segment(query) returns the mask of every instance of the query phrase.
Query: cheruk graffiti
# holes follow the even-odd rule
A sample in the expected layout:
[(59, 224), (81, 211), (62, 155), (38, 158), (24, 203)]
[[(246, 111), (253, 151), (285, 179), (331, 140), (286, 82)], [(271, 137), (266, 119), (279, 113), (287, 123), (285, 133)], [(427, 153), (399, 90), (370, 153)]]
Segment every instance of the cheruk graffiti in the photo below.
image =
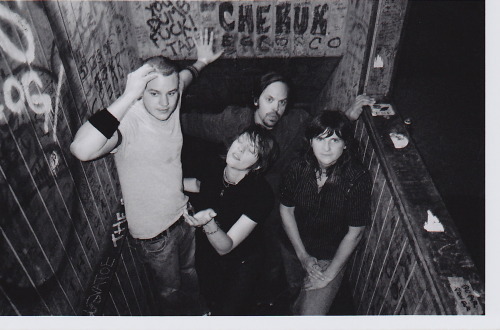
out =
[(342, 56), (347, 13), (349, 0), (289, 1), (285, 0), (275, 1), (266, 0), (258, 1), (152, 1), (133, 5), (133, 10), (143, 13), (132, 17), (142, 57), (160, 54), (177, 59), (192, 58), (197, 28), (202, 26), (214, 32), (214, 44), (217, 49), (223, 48), (225, 58), (243, 57), (248, 58), (256, 57), (307, 56)]
[[(23, 71), (19, 77), (13, 74), (7, 77), (4, 82), (1, 90), (3, 93), (4, 104), (0, 104), (0, 123), (7, 121), (7, 117), (6, 109), (16, 115), (20, 116), (27, 105), (30, 110), (39, 115), (45, 115), (44, 126), (44, 133), (49, 133), (49, 122), (52, 122), (53, 136), (55, 142), (56, 138), (57, 110), (59, 103), (60, 92), (62, 85), (62, 78), (64, 70), (62, 64), (59, 69), (59, 79), (57, 86), (55, 100), (56, 107), (53, 107), (52, 99), (51, 95), (41, 92), (45, 89), (42, 80), (37, 72), (32, 69), (31, 65), (35, 59), (35, 42), (31, 27), (26, 20), (0, 3), (0, 20), (4, 22), (0, 31), (0, 47), (7, 56), (14, 62), (20, 62), (23, 66), (27, 65), (28, 69)], [(15, 32), (7, 34), (3, 29), (8, 29)]]
[[(309, 49), (316, 50), (325, 45), (329, 48), (338, 48), (341, 43), (340, 37), (327, 38), (328, 22), (328, 13), (330, 9), (327, 3), (315, 5), (312, 9), (308, 4), (297, 4), (293, 6), (288, 2), (279, 3), (275, 5), (275, 16), (273, 21), (272, 15), (273, 11), (270, 4), (246, 4), (236, 5), (230, 2), (222, 2), (219, 6), (219, 23), (225, 32), (222, 41), (222, 45), (229, 53), (234, 53), (236, 49), (234, 44), (236, 40), (234, 32), (247, 34), (239, 39), (240, 46), (254, 47), (253, 35), (254, 31), (260, 36), (256, 39), (256, 47), (262, 52), (268, 52), (272, 50), (272, 40), (275, 39), (275, 44), (278, 49), (287, 47), (289, 43), (288, 35), (293, 32), (299, 39), (306, 34), (314, 36), (309, 43)], [(271, 35), (271, 29), (274, 22), (274, 36)]]
[[(236, 18), (233, 2), (222, 2), (219, 7), (219, 22), (221, 26), (225, 31), (229, 32), (233, 31), (237, 27), (238, 32), (244, 32), (253, 33), (255, 25), (258, 34), (262, 34), (266, 33), (270, 30), (273, 20), (271, 16), (271, 5), (258, 5), (256, 9), (256, 16), (253, 15), (253, 8), (254, 4), (243, 4), (238, 6), (238, 14)], [(275, 28), (276, 34), (290, 34), (292, 25), (292, 9), (290, 3), (284, 2), (276, 5)], [(312, 21), (310, 32), (313, 35), (326, 35), (328, 21), (327, 23), (326, 15), (329, 9), (328, 4), (323, 4), (315, 6), (311, 21)], [(299, 35), (303, 35), (309, 27), (310, 9), (307, 5), (295, 5), (293, 9), (293, 32)]]

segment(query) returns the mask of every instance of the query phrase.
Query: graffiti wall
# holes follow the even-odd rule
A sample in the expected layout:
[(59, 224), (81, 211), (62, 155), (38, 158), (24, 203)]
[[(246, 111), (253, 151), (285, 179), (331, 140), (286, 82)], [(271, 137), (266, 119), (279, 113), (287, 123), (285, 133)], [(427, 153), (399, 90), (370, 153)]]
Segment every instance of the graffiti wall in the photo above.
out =
[(227, 58), (270, 57), (301, 57), (340, 56), (344, 50), (345, 36), (344, 24), (348, 5), (346, 0), (314, 1), (167, 1), (130, 2), (135, 34), (138, 42), (141, 57), (160, 54), (173, 58), (194, 58), (194, 38), (200, 28), (205, 27), (214, 32), (216, 47), (225, 51), (223, 56)]
[(70, 154), (69, 146), (77, 129), (88, 116), (117, 97), (123, 88), (126, 75), (136, 56), (125, 17), (128, 8), (119, 3), (0, 1), (0, 202), (0, 315), (73, 315), (83, 313), (83, 296), (103, 254), (112, 243), (112, 233), (120, 198), (120, 193), (113, 161), (108, 157), (94, 162), (82, 163)]
[(323, 88), (314, 107), (319, 110), (322, 109), (344, 109), (348, 108), (358, 94), (364, 92), (361, 90), (362, 82), (363, 68), (365, 64), (370, 45), (370, 31), (374, 30), (373, 23), (369, 21), (372, 13), (376, 8), (376, 2), (370, 1), (356, 1), (353, 5), (349, 7), (346, 22), (346, 45), (345, 54), (342, 59), (337, 68)]
[[(388, 93), (402, 15), (392, 13), (405, 8), (391, 5), (393, 1), (308, 0), (296, 1), (0, 1), (0, 315), (154, 315), (151, 286), (128, 241), (126, 219), (121, 203), (121, 194), (113, 158), (109, 157), (90, 162), (80, 162), (70, 154), (69, 147), (77, 130), (89, 116), (114, 101), (123, 91), (128, 73), (138, 67), (140, 58), (161, 54), (180, 60), (194, 59), (194, 37), (203, 26), (214, 31), (216, 48), (224, 50), (224, 58), (260, 58), (303, 57), (338, 57), (334, 70), (317, 99), (316, 108), (345, 108), (364, 87), (380, 96)], [(359, 314), (480, 314), (484, 312), (484, 288), (430, 179), (424, 174), (415, 148), (396, 153), (389, 149), (379, 133), (388, 128), (387, 122), (365, 118), (357, 121), (356, 136), (360, 143), (360, 152), (373, 177), (373, 223), (350, 266), (349, 277)], [(418, 223), (426, 213), (422, 205), (430, 205), (443, 220), (448, 231), (437, 234), (424, 232)], [(367, 67), (380, 56), (383, 66)], [(392, 25), (377, 16), (391, 17)]]
[(69, 146), (77, 130), (88, 117), (117, 98), (124, 88), (127, 73), (138, 66), (140, 58), (161, 54), (177, 59), (194, 59), (194, 37), (201, 28), (200, 22), (214, 32), (216, 48), (224, 48), (226, 58), (329, 56), (340, 56), (344, 47), (344, 23), (348, 0), (332, 1), (261, 1), (257, 2), (183, 1), (126, 2), (112, 1), (0, 1), (0, 265), (0, 315), (151, 315), (151, 291), (143, 266), (137, 263), (126, 237), (126, 215), (119, 211), (121, 194), (113, 159), (109, 156), (92, 162), (80, 162), (69, 153)]

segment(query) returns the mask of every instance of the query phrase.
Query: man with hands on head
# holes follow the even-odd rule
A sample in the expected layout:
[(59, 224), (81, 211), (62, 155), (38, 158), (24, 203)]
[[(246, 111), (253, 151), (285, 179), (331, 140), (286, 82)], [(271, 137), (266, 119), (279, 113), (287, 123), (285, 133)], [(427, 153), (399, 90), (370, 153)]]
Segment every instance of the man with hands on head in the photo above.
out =
[(162, 56), (147, 58), (141, 67), (128, 75), (124, 93), (110, 105), (91, 116), (78, 131), (71, 146), (71, 152), (82, 161), (94, 160), (111, 152), (115, 154), (115, 159), (124, 201), (132, 247), (137, 251), (139, 258), (145, 265), (156, 295), (158, 309), (157, 315), (201, 315), (204, 311), (199, 298), (198, 280), (194, 265), (194, 229), (185, 223), (182, 216), (188, 205), (188, 197), (184, 195), (182, 169), (180, 156), (183, 142), (179, 116), (182, 95), (186, 88), (205, 66), (216, 60), (223, 52), (213, 52), (213, 34), (206, 30), (200, 33), (199, 40), (195, 42), (198, 61), (179, 72), (174, 62)]

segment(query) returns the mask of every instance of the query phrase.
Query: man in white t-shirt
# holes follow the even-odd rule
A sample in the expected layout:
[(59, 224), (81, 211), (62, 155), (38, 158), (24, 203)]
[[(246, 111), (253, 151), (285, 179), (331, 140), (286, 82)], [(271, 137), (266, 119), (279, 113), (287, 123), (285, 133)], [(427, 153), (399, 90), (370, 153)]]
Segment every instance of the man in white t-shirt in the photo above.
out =
[(174, 62), (162, 56), (158, 56), (147, 59), (144, 65), (128, 75), (125, 92), (107, 108), (99, 111), (88, 119), (78, 131), (71, 146), (72, 153), (81, 160), (86, 161), (98, 158), (111, 152), (115, 154), (115, 159), (123, 196), (132, 246), (137, 252), (140, 259), (146, 266), (156, 295), (157, 315), (199, 315), (205, 312), (200, 303), (197, 274), (194, 265), (194, 228), (186, 224), (182, 218), (183, 211), (188, 207), (188, 198), (184, 195), (182, 181), (181, 151), (183, 141), (179, 116), (182, 95), (186, 88), (204, 67), (218, 58), (223, 52), (214, 53), (212, 47), (213, 35), (206, 30), (196, 45), (198, 59), (194, 64), (179, 72)]

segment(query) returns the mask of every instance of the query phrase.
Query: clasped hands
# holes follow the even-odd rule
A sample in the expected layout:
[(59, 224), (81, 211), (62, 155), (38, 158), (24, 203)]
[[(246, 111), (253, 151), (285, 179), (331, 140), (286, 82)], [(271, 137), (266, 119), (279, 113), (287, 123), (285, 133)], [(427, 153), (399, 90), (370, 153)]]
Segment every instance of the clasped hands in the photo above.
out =
[(320, 267), (316, 258), (312, 256), (308, 255), (300, 259), (300, 260), (303, 267), (306, 271), (308, 275), (307, 276), (304, 283), (304, 289), (307, 291), (316, 289), (320, 289), (325, 287), (331, 282), (332, 278), (328, 278), (322, 271)]

